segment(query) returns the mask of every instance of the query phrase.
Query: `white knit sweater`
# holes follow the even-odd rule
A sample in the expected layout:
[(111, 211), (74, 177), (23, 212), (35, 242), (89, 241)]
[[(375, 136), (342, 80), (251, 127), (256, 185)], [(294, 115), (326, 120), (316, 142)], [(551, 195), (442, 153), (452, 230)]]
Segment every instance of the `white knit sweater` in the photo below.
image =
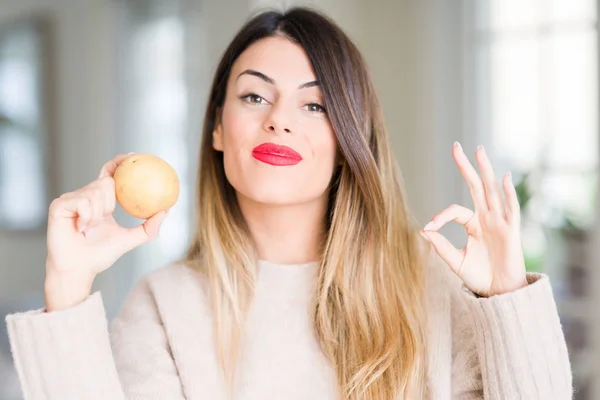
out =
[[(118, 316), (108, 326), (100, 293), (94, 293), (84, 302), (70, 309), (45, 313), (43, 309), (7, 316), (7, 323), (14, 359), (26, 400), (92, 400), (96, 399), (217, 400), (226, 398), (218, 367), (212, 326), (213, 322), (203, 279), (200, 274), (183, 265), (172, 265), (149, 274), (135, 287)], [(461, 283), (445, 266), (435, 262), (429, 270), (429, 378), (433, 399), (544, 399), (571, 399), (572, 381), (567, 350), (548, 278), (543, 275), (529, 274), (530, 285), (515, 292), (488, 298), (477, 298), (463, 290)], [(310, 306), (318, 264), (279, 265), (261, 261), (255, 300), (251, 307), (235, 391), (235, 400), (282, 399), (339, 399), (334, 370), (321, 351), (313, 331)]]

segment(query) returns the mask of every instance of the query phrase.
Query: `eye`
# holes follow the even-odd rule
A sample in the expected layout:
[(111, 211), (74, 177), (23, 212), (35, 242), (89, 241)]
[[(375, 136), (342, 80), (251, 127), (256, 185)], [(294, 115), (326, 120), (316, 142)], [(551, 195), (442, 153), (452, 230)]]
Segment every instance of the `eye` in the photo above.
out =
[(253, 104), (263, 104), (267, 103), (265, 99), (258, 95), (252, 93), (250, 94), (244, 95), (240, 97), (241, 99)]
[(311, 103), (306, 105), (308, 111), (315, 112), (320, 112), (324, 113), (326, 111), (324, 107), (322, 105), (315, 103)]

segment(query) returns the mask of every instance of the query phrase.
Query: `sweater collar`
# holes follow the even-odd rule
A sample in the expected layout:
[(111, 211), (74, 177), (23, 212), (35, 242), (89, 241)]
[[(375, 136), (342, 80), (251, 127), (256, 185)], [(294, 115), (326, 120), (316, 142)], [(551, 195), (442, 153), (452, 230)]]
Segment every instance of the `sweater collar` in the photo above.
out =
[(316, 280), (320, 262), (316, 261), (299, 264), (281, 264), (259, 259), (258, 264), (258, 272), (257, 285), (255, 294), (257, 297), (282, 298), (308, 298), (313, 295), (316, 284)]

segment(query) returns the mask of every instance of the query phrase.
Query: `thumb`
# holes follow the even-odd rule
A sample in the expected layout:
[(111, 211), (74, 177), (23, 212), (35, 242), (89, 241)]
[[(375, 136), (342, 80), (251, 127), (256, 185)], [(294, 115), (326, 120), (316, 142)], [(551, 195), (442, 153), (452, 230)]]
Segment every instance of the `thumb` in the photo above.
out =
[(421, 235), (432, 244), (433, 248), (440, 257), (456, 274), (463, 260), (463, 255), (460, 250), (456, 249), (452, 243), (440, 233), (433, 231), (425, 230), (421, 231)]
[(133, 228), (128, 228), (126, 234), (127, 238), (124, 242), (127, 251), (131, 250), (158, 237), (159, 231), (162, 224), (168, 213), (168, 209), (157, 213), (138, 226)]

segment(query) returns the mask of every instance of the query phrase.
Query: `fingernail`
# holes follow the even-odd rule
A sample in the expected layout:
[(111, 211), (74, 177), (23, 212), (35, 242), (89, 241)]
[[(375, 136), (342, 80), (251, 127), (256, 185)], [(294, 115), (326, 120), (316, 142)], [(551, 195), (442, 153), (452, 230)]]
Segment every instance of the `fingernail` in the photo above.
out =
[(420, 231), (421, 236), (426, 240), (429, 242), (430, 242), (430, 240), (427, 236), (423, 231)]
[(83, 225), (79, 228), (79, 231), (80, 233), (84, 231), (85, 231), (86, 227), (87, 226)]
[(126, 153), (129, 155), (135, 154), (135, 152), (128, 152), (130, 153)]
[(477, 150), (480, 150), (484, 151), (484, 149), (483, 145), (479, 145), (477, 148)]
[(458, 141), (455, 141), (454, 143), (454, 147), (455, 147), (462, 150), (462, 147)]
[(427, 223), (423, 229), (423, 231), (427, 231), (434, 227), (435, 223), (433, 221), (429, 221), (431, 222)]

